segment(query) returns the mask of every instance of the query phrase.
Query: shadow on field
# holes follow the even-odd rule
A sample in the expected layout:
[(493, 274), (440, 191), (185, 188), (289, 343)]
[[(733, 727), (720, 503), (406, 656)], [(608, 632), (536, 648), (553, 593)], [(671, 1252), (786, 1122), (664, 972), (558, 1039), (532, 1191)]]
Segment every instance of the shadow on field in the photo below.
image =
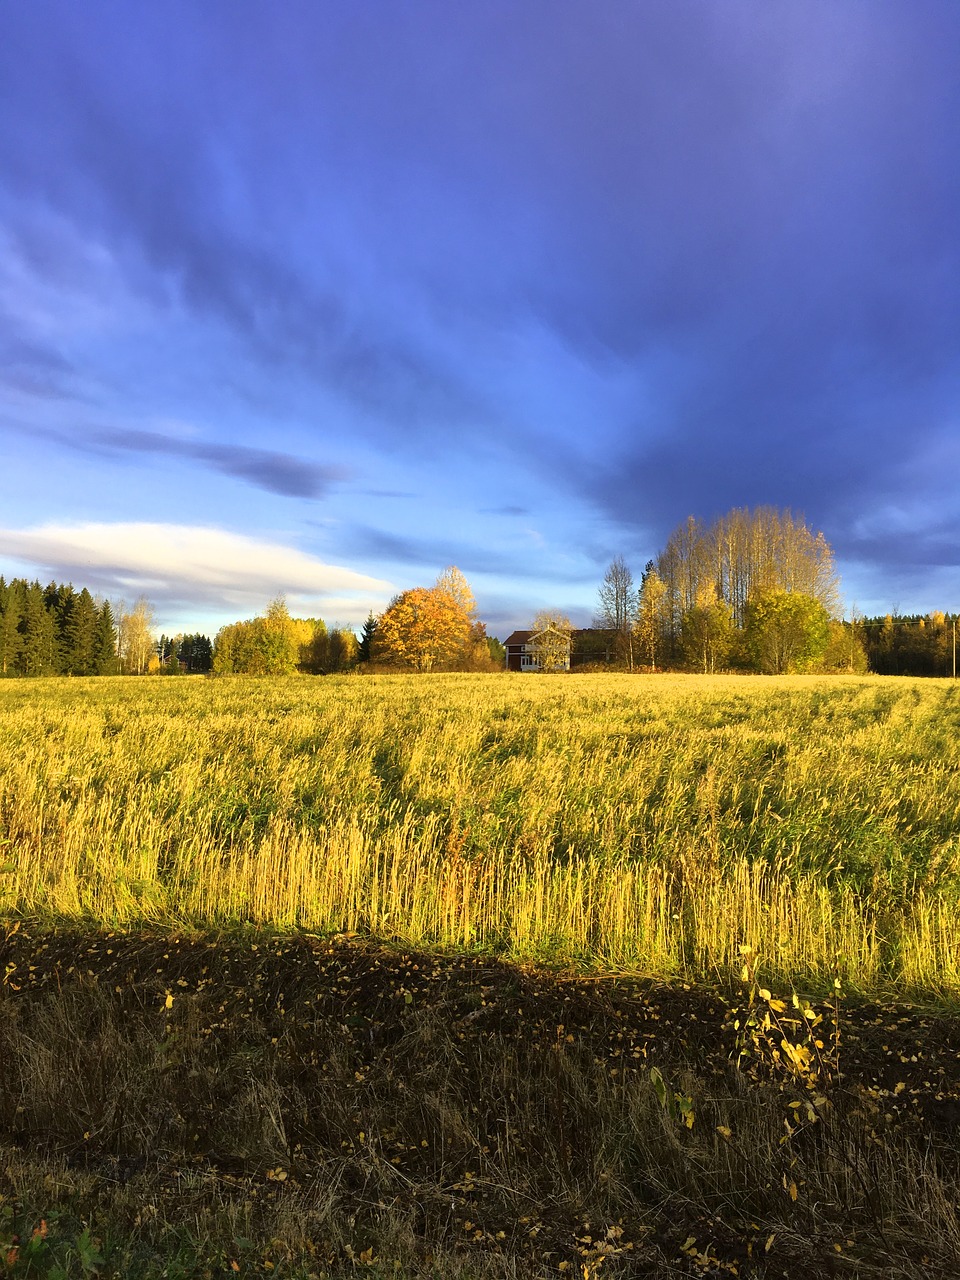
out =
[(9, 929), (0, 949), (0, 1275), (192, 1276), (575, 1277), (683, 1276), (955, 1276), (960, 1273), (960, 1151), (960, 1025), (945, 1015), (867, 1005), (810, 1005), (765, 991), (717, 992), (622, 979), (569, 977), (477, 957), (426, 955), (310, 936), (124, 934), (40, 929), (26, 923)]

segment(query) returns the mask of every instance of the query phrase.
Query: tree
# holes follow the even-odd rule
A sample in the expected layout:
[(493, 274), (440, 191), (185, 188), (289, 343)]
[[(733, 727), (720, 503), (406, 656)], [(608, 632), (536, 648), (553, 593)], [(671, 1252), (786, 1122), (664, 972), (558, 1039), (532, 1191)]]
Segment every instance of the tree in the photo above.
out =
[[(469, 671), (491, 671), (500, 669), (503, 665), (503, 656), (498, 664), (491, 653), (490, 641), (487, 636), (485, 623), (475, 619), (471, 624), (469, 633), (460, 657), (456, 665), (458, 670)], [(506, 654), (501, 645), (501, 654)]]
[(26, 589), (23, 607), (19, 623), (20, 643), (17, 662), (18, 674), (29, 676), (54, 675), (57, 669), (57, 650), (55, 626), (53, 614), (45, 607), (44, 593), (38, 582), (34, 582)]
[(463, 573), (455, 566), (450, 565), (438, 576), (434, 589), (446, 593), (468, 618), (472, 623), (476, 610), (476, 605), (474, 595)]
[(242, 660), (243, 644), (246, 632), (251, 625), (248, 621), (224, 625), (215, 636), (213, 649), (212, 670), (215, 675), (237, 674), (243, 671)]
[(534, 657), (540, 670), (544, 672), (556, 672), (568, 670), (570, 663), (572, 625), (567, 617), (557, 612), (541, 611), (534, 619), (531, 637), (527, 647)]
[(864, 630), (862, 621), (854, 610), (850, 620), (830, 620), (828, 642), (822, 657), (823, 671), (840, 673), (865, 674), (869, 669), (864, 640)]
[(669, 604), (667, 588), (651, 561), (644, 572), (639, 598), (637, 618), (634, 627), (634, 634), (639, 646), (646, 656), (651, 671), (656, 669), (657, 656), (660, 652), (667, 623)]
[(506, 659), (506, 650), (503, 644), (497, 637), (487, 636), (486, 641), (488, 652), (492, 667), (497, 670), (504, 670)]
[(328, 669), (332, 674), (350, 669), (357, 662), (358, 644), (355, 634), (347, 628), (335, 626), (328, 633)]
[(178, 659), (185, 667), (188, 673), (206, 673), (212, 669), (212, 645), (208, 636), (199, 633), (178, 637)]
[(372, 646), (378, 623), (378, 618), (371, 610), (362, 627), (361, 635), (357, 649), (357, 660), (364, 663), (371, 661)]
[(623, 557), (619, 554), (610, 564), (599, 589), (599, 607), (596, 617), (596, 625), (614, 633), (614, 641), (617, 658), (633, 670), (633, 635), (637, 617), (638, 599), (632, 574)]
[(22, 644), (20, 625), (24, 605), (25, 585), (21, 580), (14, 580), (8, 585), (0, 577), (0, 676), (17, 675)]
[(69, 674), (71, 666), (68, 651), (70, 641), (67, 633), (70, 619), (76, 600), (76, 596), (72, 584), (60, 584), (51, 581), (43, 591), (43, 605), (53, 625), (53, 645), (51, 653), (51, 673)]
[(89, 591), (84, 587), (80, 593), (72, 597), (66, 610), (61, 647), (62, 669), (65, 674), (84, 676), (97, 674), (97, 647), (98, 619), (96, 606)]
[(697, 597), (706, 586), (730, 606), (735, 626), (744, 626), (748, 603), (757, 593), (771, 589), (801, 593), (818, 600), (832, 616), (839, 611), (839, 582), (833, 563), (832, 552), (822, 533), (814, 533), (801, 518), (769, 506), (751, 510), (735, 509), (708, 526), (690, 517), (674, 531), (656, 562), (657, 571), (666, 585), (669, 604), (668, 627), (672, 641), (680, 636), (683, 616), (697, 605)]
[(215, 638), (212, 665), (215, 674), (242, 674), (259, 676), (292, 674), (296, 671), (302, 649), (309, 646), (314, 626), (313, 621), (292, 619), (281, 594), (269, 603), (265, 614), (252, 619), (227, 625), (220, 630)]
[(470, 667), (485, 646), (485, 631), (475, 617), (475, 600), (466, 578), (456, 566), (449, 566), (439, 576), (433, 588), (413, 588), (396, 597), (378, 619), (368, 618), (359, 647), (361, 658), (367, 652), (373, 661), (424, 671)]
[(696, 605), (684, 614), (681, 629), (681, 643), (684, 656), (688, 662), (701, 668), (704, 673), (713, 672), (726, 661), (730, 653), (734, 637), (732, 611), (729, 605), (705, 586), (698, 595)]
[(139, 596), (129, 614), (122, 603), (118, 606), (118, 653), (121, 669), (126, 674), (144, 674), (147, 670), (150, 656), (154, 649), (152, 630), (154, 619), (153, 607), (144, 596)]
[(8, 583), (0, 576), (0, 676), (77, 675), (113, 674), (116, 669), (113, 618), (108, 606), (95, 600), (86, 588), (77, 593), (71, 585), (51, 583), (45, 588), (22, 579), (13, 579)]
[(379, 620), (373, 637), (372, 652), (373, 660), (424, 672), (455, 665), (460, 658), (470, 636), (470, 618), (460, 602), (447, 590), (436, 587), (432, 589), (414, 588), (397, 596)]
[(96, 631), (94, 646), (94, 670), (96, 675), (114, 675), (118, 670), (117, 647), (117, 630), (112, 609), (108, 601), (103, 601), (98, 609)]
[(304, 625), (311, 630), (309, 643), (301, 644), (299, 670), (313, 674), (325, 674), (338, 672), (349, 668), (356, 660), (358, 646), (356, 638), (352, 632), (338, 626), (328, 628), (321, 619), (307, 619)]
[(300, 653), (301, 642), (308, 638), (303, 635), (304, 628), (296, 625), (289, 613), (284, 596), (280, 594), (269, 603), (264, 617), (257, 619), (258, 674), (271, 675), (288, 675), (296, 671)]
[(769, 589), (758, 593), (748, 602), (745, 632), (748, 649), (757, 668), (765, 673), (776, 674), (809, 670), (821, 661), (829, 641), (829, 616), (821, 601), (803, 593)]

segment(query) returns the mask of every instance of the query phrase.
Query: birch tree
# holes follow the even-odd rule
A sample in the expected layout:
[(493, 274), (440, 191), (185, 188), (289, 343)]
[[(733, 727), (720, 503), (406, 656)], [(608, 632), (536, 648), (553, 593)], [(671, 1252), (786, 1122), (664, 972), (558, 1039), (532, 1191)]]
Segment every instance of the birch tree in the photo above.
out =
[(655, 670), (658, 656), (661, 650), (666, 621), (668, 617), (669, 603), (667, 588), (655, 568), (649, 568), (645, 573), (640, 592), (638, 614), (634, 632), (639, 647), (646, 657), (651, 671)]
[(730, 606), (735, 627), (745, 626), (748, 602), (758, 593), (772, 589), (803, 594), (817, 600), (831, 616), (837, 616), (840, 608), (839, 582), (830, 548), (822, 532), (814, 533), (799, 516), (770, 507), (732, 510), (708, 527), (691, 517), (673, 532), (656, 562), (657, 571), (667, 587), (671, 636), (678, 637), (684, 616), (697, 606), (698, 596), (707, 588)]
[(618, 555), (609, 565), (598, 592), (599, 608), (596, 617), (596, 626), (613, 632), (617, 659), (633, 670), (633, 636), (638, 607), (638, 598), (632, 573), (622, 556)]
[(129, 612), (121, 601), (117, 611), (118, 645), (118, 655), (122, 673), (142, 675), (147, 672), (150, 657), (154, 650), (154, 640), (153, 636), (154, 616), (153, 607), (145, 597), (140, 595)]
[(533, 654), (542, 672), (558, 672), (568, 669), (571, 649), (572, 626), (569, 619), (561, 613), (550, 611), (541, 611), (534, 619), (531, 638), (527, 647)]

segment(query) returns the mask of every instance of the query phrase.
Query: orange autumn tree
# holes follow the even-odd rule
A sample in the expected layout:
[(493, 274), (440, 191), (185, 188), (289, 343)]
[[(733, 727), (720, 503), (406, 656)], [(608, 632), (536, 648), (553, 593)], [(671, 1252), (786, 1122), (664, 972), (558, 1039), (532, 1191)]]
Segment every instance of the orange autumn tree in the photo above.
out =
[(373, 656), (375, 661), (424, 672), (458, 665), (469, 649), (475, 628), (474, 616), (475, 606), (473, 595), (462, 573), (452, 565), (442, 573), (433, 589), (418, 587), (405, 591), (394, 600), (379, 620), (373, 639)]

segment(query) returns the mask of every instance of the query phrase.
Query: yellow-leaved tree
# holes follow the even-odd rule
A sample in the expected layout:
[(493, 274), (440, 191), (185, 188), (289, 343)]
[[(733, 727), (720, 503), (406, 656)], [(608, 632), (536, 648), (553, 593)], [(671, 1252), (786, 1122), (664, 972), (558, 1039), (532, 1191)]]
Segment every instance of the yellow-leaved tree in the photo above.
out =
[(379, 620), (372, 638), (372, 656), (375, 661), (423, 672), (460, 666), (469, 654), (476, 627), (474, 597), (465, 577), (454, 565), (441, 573), (434, 588), (413, 588), (396, 597)]
[(569, 670), (570, 662), (572, 627), (569, 619), (561, 613), (550, 611), (541, 611), (534, 619), (531, 636), (527, 648), (534, 655), (540, 672), (559, 672)]

